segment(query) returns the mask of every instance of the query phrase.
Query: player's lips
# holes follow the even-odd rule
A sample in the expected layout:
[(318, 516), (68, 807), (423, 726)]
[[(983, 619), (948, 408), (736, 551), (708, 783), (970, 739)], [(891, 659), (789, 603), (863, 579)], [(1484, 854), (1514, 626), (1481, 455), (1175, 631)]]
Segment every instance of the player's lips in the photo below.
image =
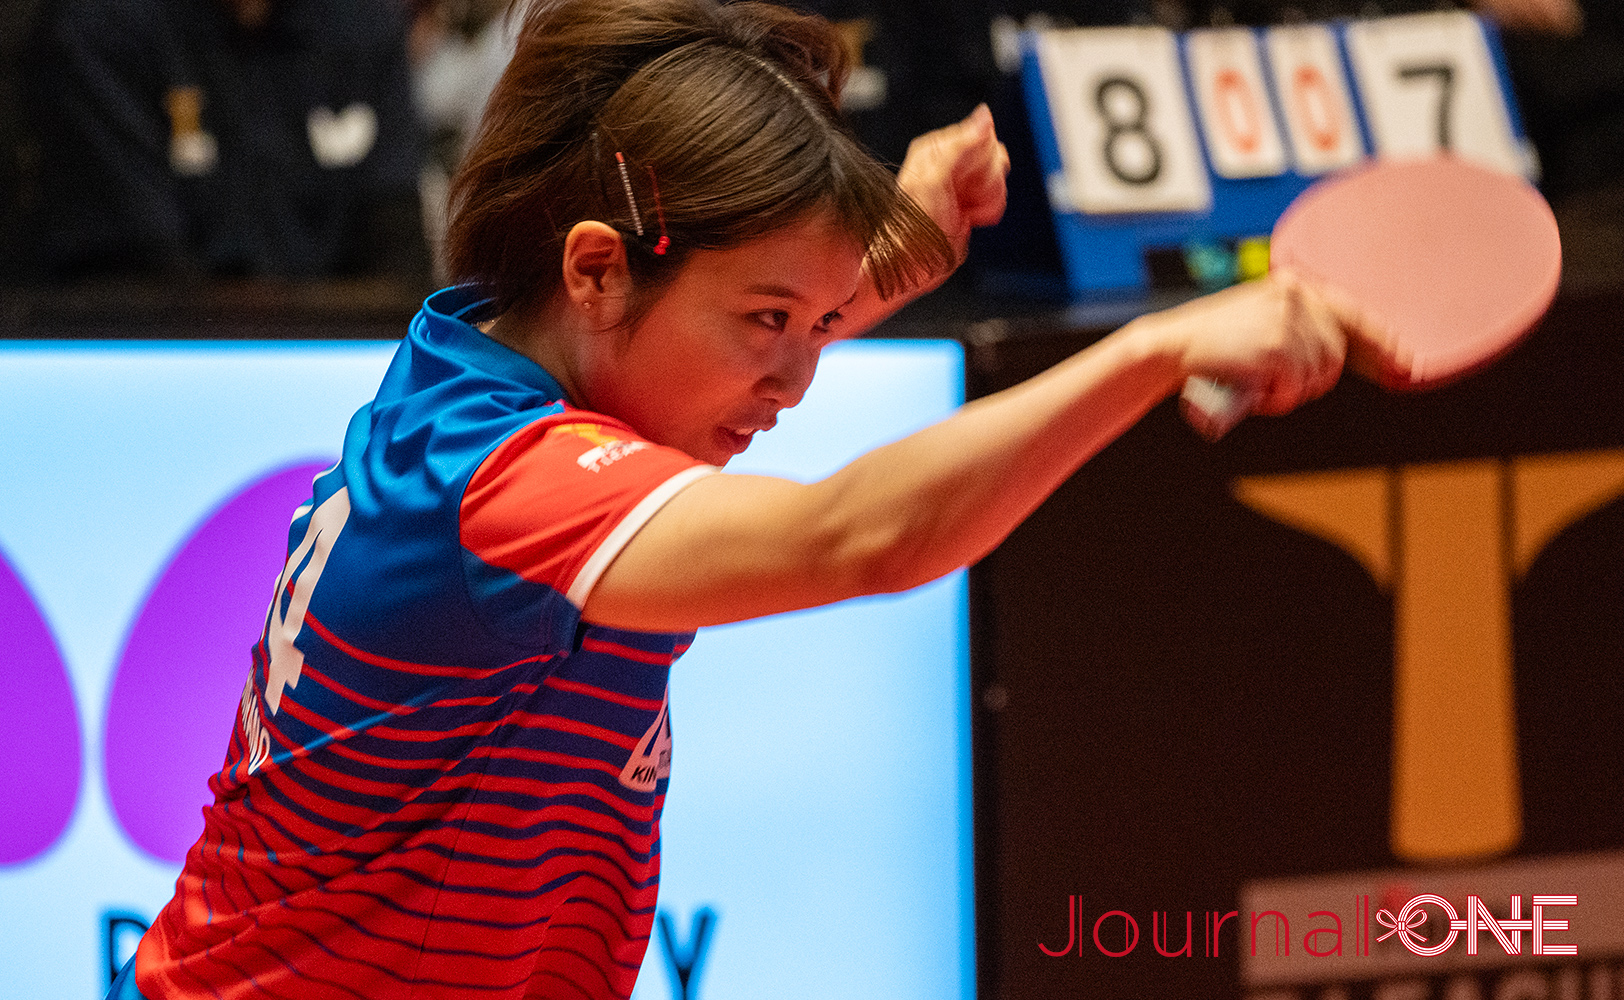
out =
[(776, 418), (770, 418), (766, 422), (732, 427), (719, 427), (717, 435), (730, 454), (736, 455), (746, 450), (749, 446), (755, 433), (772, 429), (776, 422)]

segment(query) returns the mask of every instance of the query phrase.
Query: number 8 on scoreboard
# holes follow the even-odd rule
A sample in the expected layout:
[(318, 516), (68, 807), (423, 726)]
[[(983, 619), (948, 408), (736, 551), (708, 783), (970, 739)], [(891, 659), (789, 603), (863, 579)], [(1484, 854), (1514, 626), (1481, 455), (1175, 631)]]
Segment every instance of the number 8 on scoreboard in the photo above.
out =
[(1064, 169), (1050, 177), (1051, 202), (1087, 213), (1128, 213), (1202, 211), (1210, 205), (1211, 193), (1185, 96), (1175, 37), (1168, 31), (1152, 27), (1045, 32), (1037, 38), (1039, 60)]

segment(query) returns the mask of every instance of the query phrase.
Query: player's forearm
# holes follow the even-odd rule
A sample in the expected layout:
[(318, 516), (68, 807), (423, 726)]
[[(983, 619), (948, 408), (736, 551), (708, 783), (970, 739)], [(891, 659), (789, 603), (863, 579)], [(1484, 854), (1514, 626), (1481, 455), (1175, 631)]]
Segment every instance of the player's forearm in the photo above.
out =
[(1075, 470), (1181, 384), (1184, 374), (1171, 334), (1174, 320), (1158, 316), (1139, 320), (1035, 378), (1003, 392), (970, 403), (948, 420), (863, 456), (816, 487), (827, 491), (855, 540), (850, 549), (871, 563), (864, 571), (866, 589), (890, 591), (913, 587), (977, 560), (991, 550)]
[(842, 337), (855, 338), (870, 330), (910, 303), (934, 291), (946, 282), (967, 257), (970, 233), (967, 228), (950, 234), (945, 233), (952, 256), (952, 265), (934, 274), (913, 276), (916, 282), (894, 289), (888, 297), (882, 295), (872, 273), (865, 263), (860, 285), (854, 298), (841, 309), (843, 320), (840, 332)]

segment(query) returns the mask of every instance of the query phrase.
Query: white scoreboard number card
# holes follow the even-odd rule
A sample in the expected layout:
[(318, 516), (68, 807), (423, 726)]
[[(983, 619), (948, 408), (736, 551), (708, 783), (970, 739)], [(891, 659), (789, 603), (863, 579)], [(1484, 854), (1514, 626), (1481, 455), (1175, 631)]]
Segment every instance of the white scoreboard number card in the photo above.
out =
[(1254, 34), (1247, 28), (1197, 30), (1186, 35), (1186, 51), (1193, 89), (1213, 172), (1223, 178), (1273, 177), (1286, 171), (1288, 165)]
[(1292, 149), (1296, 171), (1305, 176), (1314, 176), (1352, 165), (1362, 159), (1365, 152), (1352, 99), (1332, 29), (1319, 23), (1271, 28), (1265, 33), (1265, 46)]
[(1506, 101), (1479, 22), (1466, 12), (1439, 12), (1354, 22), (1346, 30), (1347, 49), (1379, 157), (1419, 157), (1447, 151), (1496, 170), (1527, 175), (1530, 162), (1513, 136)]
[(1211, 205), (1211, 190), (1186, 99), (1175, 35), (1164, 28), (1130, 28), (1046, 30), (1036, 37), (1036, 49), (1062, 164), (1062, 176), (1049, 182), (1050, 199), (1056, 210), (1095, 213), (1203, 212)]

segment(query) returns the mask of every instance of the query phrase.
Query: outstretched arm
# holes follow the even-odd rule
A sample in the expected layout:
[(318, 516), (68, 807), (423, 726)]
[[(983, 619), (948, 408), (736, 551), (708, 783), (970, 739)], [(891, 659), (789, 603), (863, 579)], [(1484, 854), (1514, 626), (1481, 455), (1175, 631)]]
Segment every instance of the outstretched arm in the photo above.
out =
[(692, 483), (657, 512), (611, 564), (586, 602), (584, 617), (600, 624), (639, 630), (679, 630), (829, 603), (854, 596), (908, 589), (975, 561), (992, 549), (1078, 467), (1194, 374), (1267, 386), (1260, 410), (1279, 414), (1330, 389), (1340, 373), (1349, 335), (1363, 336), (1360, 317), (1285, 275), (1246, 285), (1139, 319), (1028, 382), (971, 403), (945, 421), (860, 457), (826, 480), (806, 485), (763, 477), (716, 475)]

